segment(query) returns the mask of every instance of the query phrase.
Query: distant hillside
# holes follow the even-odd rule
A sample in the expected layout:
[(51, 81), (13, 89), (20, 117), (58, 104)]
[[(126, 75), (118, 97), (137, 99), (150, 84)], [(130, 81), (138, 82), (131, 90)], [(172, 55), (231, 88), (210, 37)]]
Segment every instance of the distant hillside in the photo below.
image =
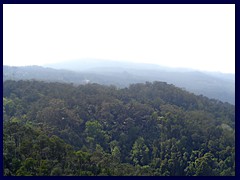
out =
[(209, 73), (200, 72), (187, 69), (168, 68), (150, 64), (132, 63), (125, 62), (105, 61), (98, 62), (97, 60), (92, 60), (88, 61), (75, 61), (67, 63), (61, 63), (53, 65), (48, 65), (54, 68), (36, 66), (16, 67), (3, 66), (3, 80), (21, 80), (33, 79), (51, 82), (56, 82), (73, 83), (77, 85), (87, 83), (89, 82), (107, 85), (114, 85), (118, 87), (126, 87), (133, 83), (143, 83), (147, 81), (153, 82), (154, 81), (163, 81), (177, 86), (199, 95), (201, 94), (205, 96), (234, 104), (235, 104), (235, 78), (233, 74)]
[(103, 69), (113, 68), (115, 72), (117, 68), (118, 70), (125, 69), (160, 69), (164, 70), (165, 68), (158, 65), (152, 64), (136, 63), (132, 62), (120, 61), (116, 61), (100, 59), (91, 59), (87, 58), (89, 59), (71, 60), (73, 61), (62, 62), (51, 64), (47, 64), (43, 67), (48, 67), (56, 69), (66, 69), (80, 72), (85, 71), (89, 71), (99, 69), (105, 68)]

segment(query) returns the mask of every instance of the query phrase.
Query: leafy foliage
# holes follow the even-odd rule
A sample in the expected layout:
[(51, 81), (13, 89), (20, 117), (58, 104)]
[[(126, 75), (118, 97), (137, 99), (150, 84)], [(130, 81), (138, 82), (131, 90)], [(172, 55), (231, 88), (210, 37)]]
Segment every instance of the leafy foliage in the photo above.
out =
[(218, 176), (235, 175), (235, 106), (195, 95), (163, 82), (157, 82), (141, 84), (132, 84), (127, 88), (119, 89), (113, 86), (108, 86), (93, 84), (74, 86), (70, 84), (50, 83), (35, 81), (9, 81), (3, 83), (3, 104), (4, 120), (3, 143), (4, 175), (33, 176), (43, 175), (47, 176), (66, 175), (80, 176), (85, 175), (146, 175), (177, 176), (181, 175), (194, 176), (202, 176), (209, 175)]

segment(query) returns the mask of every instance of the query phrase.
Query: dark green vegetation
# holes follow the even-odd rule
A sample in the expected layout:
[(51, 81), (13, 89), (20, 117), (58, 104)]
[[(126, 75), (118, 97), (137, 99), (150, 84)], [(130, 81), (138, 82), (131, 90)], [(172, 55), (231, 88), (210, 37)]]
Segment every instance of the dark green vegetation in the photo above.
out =
[(153, 175), (168, 176), (185, 175), (190, 176), (213, 175), (235, 175), (235, 106), (215, 100), (211, 100), (205, 97), (192, 94), (163, 82), (157, 82), (141, 84), (131, 84), (129, 88), (119, 89), (113, 86), (107, 86), (95, 84), (81, 85), (77, 87), (69, 84), (39, 82), (34, 81), (5, 81), (3, 85), (3, 101), (4, 123), (3, 141), (4, 175)]

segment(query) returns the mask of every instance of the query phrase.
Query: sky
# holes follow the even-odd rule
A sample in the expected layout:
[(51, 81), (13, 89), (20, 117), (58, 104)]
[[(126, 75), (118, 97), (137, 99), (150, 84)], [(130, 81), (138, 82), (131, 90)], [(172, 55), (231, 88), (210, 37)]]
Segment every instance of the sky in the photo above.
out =
[(196, 5), (192, 4), (185, 5), (181, 4), (153, 4), (122, 4), (118, 5), (110, 4), (106, 5), (102, 4), (80, 4), (76, 5), (66, 4), (59, 5), (53, 4), (16, 4), (3, 4), (3, 64), (14, 66), (37, 65), (42, 65), (79, 59), (92, 58), (109, 60), (126, 61), (157, 64), (165, 66), (190, 68), (207, 71), (214, 71), (226, 73), (235, 73), (235, 4), (200, 4)]

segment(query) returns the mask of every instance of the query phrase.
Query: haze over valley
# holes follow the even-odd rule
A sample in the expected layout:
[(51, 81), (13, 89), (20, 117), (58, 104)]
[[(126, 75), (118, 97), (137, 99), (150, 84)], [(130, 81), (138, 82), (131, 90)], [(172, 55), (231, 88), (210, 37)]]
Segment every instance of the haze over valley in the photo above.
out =
[(166, 82), (169, 84), (173, 84), (178, 87), (182, 88), (197, 95), (202, 95), (233, 104), (235, 104), (235, 74), (227, 74), (216, 72), (205, 72), (187, 68), (174, 68), (166, 67), (154, 64), (138, 63), (120, 61), (116, 61), (93, 59), (81, 59), (83, 60), (78, 60), (59, 63), (44, 65), (43, 67), (39, 66), (14, 67), (8, 66), (4, 66), (3, 79), (6, 80), (10, 79), (19, 80), (33, 79), (55, 82), (75, 83), (76, 85), (88, 83), (96, 83), (108, 85), (114, 85), (119, 88), (128, 87), (129, 85), (134, 83), (160, 81)]
[(235, 176), (235, 46), (235, 4), (3, 4), (3, 11), (3, 155), (3, 176)]

